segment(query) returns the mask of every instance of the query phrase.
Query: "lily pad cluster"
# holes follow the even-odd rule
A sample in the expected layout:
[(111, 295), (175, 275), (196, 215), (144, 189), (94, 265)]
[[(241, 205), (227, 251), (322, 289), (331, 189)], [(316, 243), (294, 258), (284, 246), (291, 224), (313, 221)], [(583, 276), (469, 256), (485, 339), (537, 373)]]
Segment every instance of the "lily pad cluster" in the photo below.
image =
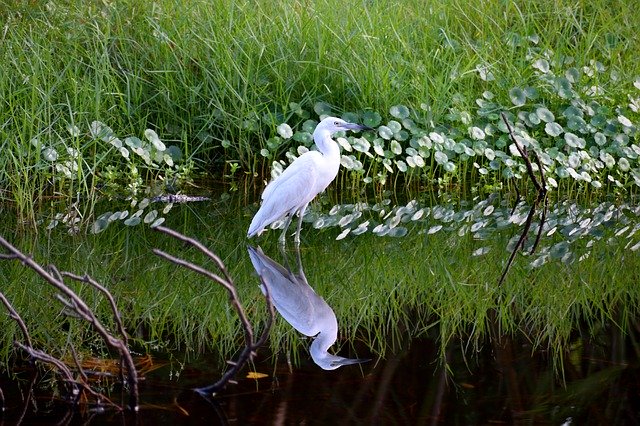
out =
[[(494, 240), (502, 235), (512, 235), (505, 246), (505, 250), (512, 251), (519, 238), (530, 209), (523, 201), (514, 208), (509, 206), (506, 200), (500, 200), (496, 193), (482, 200), (474, 199), (467, 202), (455, 202), (428, 207), (414, 199), (405, 205), (393, 206), (388, 198), (376, 204), (360, 203), (336, 205), (327, 214), (311, 211), (306, 218), (317, 229), (335, 227), (342, 229), (336, 239), (340, 240), (350, 235), (358, 235), (368, 232), (380, 236), (403, 237), (409, 232), (418, 232), (428, 238), (433, 234), (445, 232), (461, 237), (470, 237), (479, 244), (471, 255), (482, 256), (489, 252), (491, 246), (482, 243)], [(568, 264), (585, 259), (591, 255), (590, 248), (600, 241), (607, 243), (613, 239), (626, 238), (625, 250), (636, 253), (640, 246), (640, 207), (625, 203), (603, 202), (589, 208), (566, 200), (551, 206), (547, 212), (542, 230), (540, 244), (531, 256), (530, 267), (538, 267), (550, 261), (560, 261)], [(522, 252), (528, 255), (536, 239), (541, 212), (537, 212)]]
[[(551, 51), (531, 48), (529, 52), (531, 82), (521, 87), (503, 88), (490, 77), (490, 66), (481, 64), (477, 68), (477, 78), (495, 91), (486, 90), (473, 101), (474, 108), (465, 108), (462, 95), (458, 95), (445, 118), (446, 122), (435, 125), (428, 120), (423, 110), (401, 105), (393, 105), (384, 116), (375, 110), (340, 114), (344, 120), (362, 123), (376, 129), (359, 134), (338, 134), (336, 139), (342, 149), (342, 166), (349, 173), (359, 176), (364, 184), (375, 182), (384, 186), (392, 173), (408, 179), (416, 177), (429, 184), (452, 177), (472, 185), (493, 184), (514, 178), (519, 179), (526, 173), (525, 164), (509, 138), (508, 130), (500, 115), (503, 111), (513, 124), (518, 140), (528, 149), (536, 152), (546, 175), (548, 190), (560, 187), (577, 187), (583, 190), (611, 189), (617, 193), (625, 193), (640, 186), (640, 133), (638, 129), (640, 117), (640, 77), (629, 81), (595, 60), (581, 66), (571, 57), (556, 58)], [(330, 105), (320, 102), (313, 108), (319, 119), (314, 120), (296, 104), (291, 104), (292, 120), (302, 117), (307, 118), (295, 127), (284, 122), (277, 127), (278, 135), (271, 138), (260, 154), (273, 159), (284, 142), (295, 145), (285, 154), (289, 162), (313, 147), (312, 132), (319, 120), (335, 113)], [(628, 104), (619, 104), (607, 96), (608, 86), (625, 84), (629, 86)], [(288, 164), (283, 160), (275, 160), (272, 168), (276, 176)]]

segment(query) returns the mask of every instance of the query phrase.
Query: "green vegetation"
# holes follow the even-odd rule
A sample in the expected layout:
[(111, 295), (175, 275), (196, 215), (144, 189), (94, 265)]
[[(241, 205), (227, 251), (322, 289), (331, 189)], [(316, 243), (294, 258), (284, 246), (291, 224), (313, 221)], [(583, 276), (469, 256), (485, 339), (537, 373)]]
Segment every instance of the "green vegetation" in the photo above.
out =
[[(632, 206), (640, 187), (640, 19), (633, 2), (599, 0), (583, 2), (523, 0), (361, 1), (347, 5), (334, 1), (97, 1), (66, 0), (39, 2), (0, 0), (0, 212), (5, 219), (1, 233), (10, 235), (18, 228), (47, 228), (47, 235), (21, 234), (14, 243), (40, 261), (96, 277), (114, 291), (136, 345), (143, 350), (232, 353), (239, 342), (238, 325), (222, 289), (150, 255), (152, 246), (188, 256), (192, 252), (149, 229), (106, 225), (163, 222), (197, 238), (220, 254), (235, 278), (251, 319), (259, 323), (266, 317), (264, 302), (244, 248), (246, 195), (313, 145), (311, 134), (319, 117), (331, 114), (374, 127), (375, 131), (340, 136), (343, 166), (333, 192), (321, 197), (322, 210), (312, 209), (306, 219), (316, 229), (302, 256), (310, 283), (335, 309), (343, 338), (364, 340), (375, 354), (382, 354), (405, 337), (438, 330), (442, 351), (452, 339), (462, 339), (470, 349), (487, 337), (490, 312), (496, 312), (502, 332), (527, 335), (533, 343), (560, 354), (577, 326), (595, 333), (613, 323), (625, 330), (638, 314), (637, 274), (625, 272), (638, 270), (638, 209)], [(28, 320), (35, 341), (55, 355), (69, 355), (69, 342), (91, 342), (84, 328), (63, 317), (51, 291), (18, 263), (1, 261), (2, 290)], [(527, 194), (524, 163), (513, 147), (499, 113), (506, 112), (520, 142), (540, 158), (551, 194), (551, 210), (537, 254), (518, 257), (504, 285), (495, 285), (527, 211), (510, 196), (516, 186)], [(238, 190), (248, 177), (243, 196), (222, 198), (201, 210), (185, 205), (156, 207), (155, 195), (198, 192), (202, 174), (230, 185), (212, 191)], [(272, 347), (296, 356), (305, 341), (281, 320), (271, 334)], [(0, 315), (0, 356), (9, 361), (17, 326)], [(103, 300), (74, 284), (109, 323), (110, 312)], [(81, 350), (98, 355), (104, 348), (87, 346)], [(530, 248), (537, 230), (534, 225), (526, 245)], [(272, 246), (263, 248), (271, 256), (278, 251)], [(74, 234), (90, 230), (82, 239)]]
[[(562, 256), (551, 254), (543, 267), (532, 267), (525, 257), (518, 259), (502, 287), (496, 284), (509, 253), (508, 240), (520, 227), (499, 230), (489, 241), (456, 232), (417, 232), (425, 226), (412, 226), (405, 238), (393, 239), (368, 234), (336, 241), (339, 229), (318, 230), (303, 246), (302, 260), (309, 283), (336, 310), (341, 338), (336, 347), (362, 340), (374, 354), (383, 355), (408, 337), (436, 330), (443, 352), (450, 341), (460, 339), (468, 349), (488, 339), (489, 312), (495, 308), (502, 332), (516, 336), (524, 335), (536, 346), (562, 355), (576, 327), (593, 334), (614, 323), (624, 331), (637, 316), (640, 298), (635, 271), (639, 268), (637, 254), (628, 248), (630, 242), (614, 228), (606, 229), (590, 242), (572, 243), (568, 252), (591, 253), (576, 262), (565, 262)], [(153, 246), (209, 266), (202, 256), (150, 228), (114, 226), (97, 235), (82, 239), (54, 229), (50, 237), (43, 236), (20, 240), (22, 250), (33, 253), (36, 260), (58, 264), (59, 268), (92, 275), (113, 291), (136, 349), (165, 352), (182, 351), (193, 354), (214, 351), (222, 357), (231, 355), (242, 342), (239, 325), (223, 289), (186, 270), (179, 268), (149, 254)], [(251, 320), (258, 324), (266, 318), (266, 307), (244, 245), (237, 245), (243, 238), (248, 220), (238, 221), (238, 202), (212, 208), (205, 206), (196, 212), (180, 205), (167, 220), (167, 225), (192, 235), (198, 230), (198, 238), (218, 253), (229, 268)], [(38, 346), (64, 358), (71, 342), (90, 342), (79, 349), (84, 356), (102, 354), (82, 325), (61, 316), (61, 306), (51, 302), (56, 295), (38, 278), (15, 261), (2, 261), (3, 292), (25, 319)], [(269, 338), (274, 351), (304, 358), (309, 342), (279, 318)], [(0, 317), (2, 359), (7, 361), (18, 329), (9, 317)], [(76, 284), (74, 288), (97, 310), (107, 325), (113, 317), (106, 302), (91, 290)], [(262, 240), (264, 252), (282, 262), (274, 237)], [(563, 228), (545, 240), (563, 241)]]
[(132, 197), (129, 187), (142, 179), (145, 188), (164, 185), (164, 174), (146, 167), (142, 172), (120, 147), (91, 131), (93, 122), (105, 123), (115, 137), (141, 139), (147, 128), (181, 154), (176, 162), (186, 180), (194, 177), (194, 169), (237, 178), (243, 172), (265, 177), (271, 162), (309, 146), (313, 120), (326, 113), (344, 115), (376, 126), (378, 132), (345, 141), (341, 187), (374, 185), (374, 189), (395, 188), (398, 182), (416, 182), (434, 187), (494, 190), (522, 172), (522, 163), (510, 152), (497, 114), (508, 109), (526, 144), (541, 152), (556, 184), (570, 196), (599, 189), (625, 196), (638, 185), (638, 119), (640, 75), (638, 20), (632, 3), (596, 1), (587, 3), (523, 1), (360, 2), (346, 7), (333, 1), (303, 2), (156, 1), (148, 5), (133, 1), (52, 1), (38, 4), (3, 0), (0, 4), (0, 147), (0, 196), (17, 204), (21, 218), (35, 224), (43, 199), (96, 200), (109, 185), (118, 181), (122, 195)]

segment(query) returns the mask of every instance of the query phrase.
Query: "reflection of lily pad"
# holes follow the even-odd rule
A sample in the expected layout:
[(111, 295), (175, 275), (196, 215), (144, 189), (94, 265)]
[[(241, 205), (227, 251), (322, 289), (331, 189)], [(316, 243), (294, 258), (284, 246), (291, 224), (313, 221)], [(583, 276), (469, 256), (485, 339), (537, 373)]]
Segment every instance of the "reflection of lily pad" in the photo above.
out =
[(551, 258), (554, 259), (560, 259), (564, 257), (569, 251), (569, 243), (566, 241), (562, 241), (552, 246), (549, 252)]

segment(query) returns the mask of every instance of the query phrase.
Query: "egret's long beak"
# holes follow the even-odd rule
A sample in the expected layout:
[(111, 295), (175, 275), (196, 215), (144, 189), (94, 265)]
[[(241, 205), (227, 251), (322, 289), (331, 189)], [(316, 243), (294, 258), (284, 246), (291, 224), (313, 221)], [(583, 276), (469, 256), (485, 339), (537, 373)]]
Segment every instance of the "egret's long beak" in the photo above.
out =
[(342, 126), (347, 129), (356, 131), (361, 130), (374, 130), (373, 128), (368, 126), (356, 124), (354, 123), (346, 123)]

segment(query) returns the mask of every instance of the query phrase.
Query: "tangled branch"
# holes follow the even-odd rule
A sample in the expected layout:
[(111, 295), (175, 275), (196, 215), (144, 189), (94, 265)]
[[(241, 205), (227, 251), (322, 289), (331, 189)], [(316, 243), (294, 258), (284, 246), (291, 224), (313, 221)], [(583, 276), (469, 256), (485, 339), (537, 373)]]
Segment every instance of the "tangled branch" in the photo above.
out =
[(255, 357), (258, 349), (266, 340), (270, 331), (275, 315), (274, 307), (268, 290), (268, 286), (261, 277), (265, 290), (265, 298), (267, 303), (269, 314), (265, 327), (259, 338), (255, 339), (253, 328), (245, 313), (237, 293), (233, 280), (221, 259), (197, 240), (187, 237), (178, 232), (158, 225), (155, 229), (194, 247), (213, 261), (219, 270), (221, 276), (202, 267), (158, 249), (152, 250), (155, 254), (174, 264), (191, 270), (219, 284), (227, 290), (230, 302), (234, 308), (240, 320), (244, 334), (245, 346), (235, 361), (227, 361), (231, 368), (225, 372), (219, 380), (211, 385), (194, 389), (203, 396), (212, 396), (224, 388), (227, 383), (232, 383), (232, 379), (244, 365)]
[[(59, 292), (57, 299), (68, 309), (71, 314), (88, 322), (108, 346), (119, 352), (122, 364), (126, 367), (130, 395), (129, 408), (134, 411), (138, 411), (138, 378), (133, 359), (127, 345), (127, 337), (116, 304), (108, 290), (88, 275), (80, 276), (64, 271), (60, 272), (54, 265), (49, 265), (48, 270), (35, 261), (29, 256), (23, 253), (0, 236), (0, 246), (6, 249), (8, 253), (0, 255), (0, 259), (10, 259), (17, 260), (34, 271)], [(0, 292), (0, 300), (8, 311), (11, 318), (17, 323), (23, 334), (24, 343), (15, 341), (15, 345), (29, 354), (33, 359), (53, 365), (62, 377), (64, 381), (70, 384), (72, 400), (76, 403), (80, 395), (78, 386), (98, 399), (111, 402), (107, 397), (93, 390), (83, 378), (85, 374), (81, 372), (81, 379), (76, 380), (64, 362), (40, 350), (34, 348), (25, 323), (6, 297)], [(64, 281), (64, 277), (89, 284), (104, 294), (109, 302), (120, 331), (122, 338), (117, 338), (110, 333), (83, 299), (67, 286)]]

